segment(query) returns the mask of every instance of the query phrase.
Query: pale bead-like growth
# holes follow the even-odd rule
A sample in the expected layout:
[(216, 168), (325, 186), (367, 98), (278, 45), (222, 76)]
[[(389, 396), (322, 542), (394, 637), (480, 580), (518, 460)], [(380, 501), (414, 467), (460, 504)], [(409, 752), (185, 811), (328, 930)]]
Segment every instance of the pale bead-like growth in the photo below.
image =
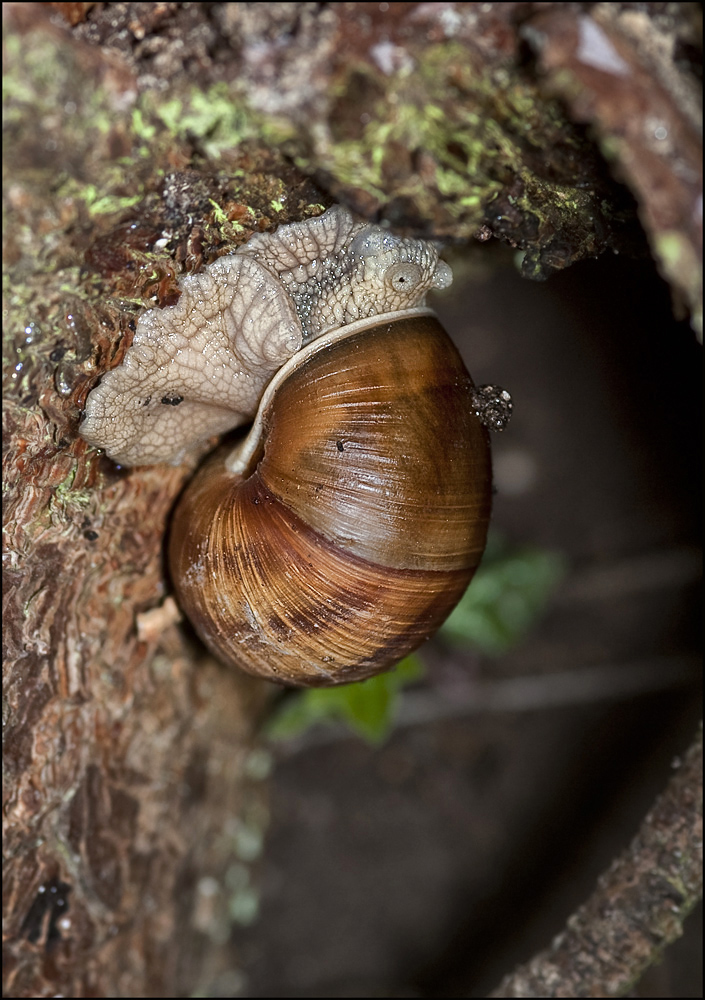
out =
[(221, 257), (198, 274), (181, 279), (181, 296), (176, 306), (143, 312), (122, 365), (104, 376), (100, 385), (89, 394), (80, 434), (91, 444), (104, 449), (110, 458), (126, 466), (180, 461), (192, 446), (251, 420), (264, 390), (276, 371), (309, 341), (334, 328), (373, 316), (423, 305), (428, 289), (446, 287), (453, 280), (449, 266), (439, 260), (435, 246), (424, 241), (400, 238), (377, 226), (354, 222), (348, 210), (336, 205), (318, 218), (279, 227), (275, 232), (257, 235), (231, 255)]

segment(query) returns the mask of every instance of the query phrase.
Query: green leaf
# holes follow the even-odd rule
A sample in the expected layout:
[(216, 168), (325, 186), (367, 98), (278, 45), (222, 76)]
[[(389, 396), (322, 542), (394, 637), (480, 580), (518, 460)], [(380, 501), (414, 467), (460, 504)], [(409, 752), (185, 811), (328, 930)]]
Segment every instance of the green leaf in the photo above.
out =
[(439, 634), (450, 643), (457, 646), (473, 646), (489, 654), (498, 655), (505, 652), (519, 642), (543, 611), (550, 597), (565, 573), (565, 561), (561, 554), (533, 547), (511, 548), (493, 533), (480, 567), (460, 602), (441, 628)]
[(314, 724), (322, 722), (343, 722), (353, 731), (371, 744), (378, 745), (386, 739), (392, 727), (400, 689), (414, 682), (423, 675), (423, 668), (418, 658), (412, 655), (401, 661), (393, 670), (361, 682), (329, 688), (308, 689), (288, 696), (271, 717), (266, 727), (266, 735), (271, 739), (285, 739), (298, 735)]

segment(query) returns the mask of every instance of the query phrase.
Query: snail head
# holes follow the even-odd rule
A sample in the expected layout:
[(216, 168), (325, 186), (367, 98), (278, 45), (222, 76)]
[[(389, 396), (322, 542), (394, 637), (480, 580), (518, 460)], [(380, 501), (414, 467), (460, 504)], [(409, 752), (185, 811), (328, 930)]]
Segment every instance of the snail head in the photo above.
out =
[(331, 253), (320, 258), (314, 271), (304, 282), (288, 289), (294, 301), (304, 329), (304, 343), (332, 329), (361, 319), (424, 305), (426, 294), (431, 288), (447, 288), (452, 282), (451, 267), (439, 260), (437, 248), (427, 241), (400, 238), (379, 226), (367, 224), (354, 224), (345, 209), (337, 209), (349, 222), (348, 231)]

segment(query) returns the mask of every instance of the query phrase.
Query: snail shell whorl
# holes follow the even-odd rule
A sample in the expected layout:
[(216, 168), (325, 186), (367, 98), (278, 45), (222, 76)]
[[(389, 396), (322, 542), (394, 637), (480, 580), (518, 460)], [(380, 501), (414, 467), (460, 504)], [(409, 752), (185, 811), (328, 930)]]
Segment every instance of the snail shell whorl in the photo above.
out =
[(472, 409), (473, 383), (450, 339), (433, 315), (420, 314), (389, 321), (370, 320), (370, 328), (325, 343), (289, 374), (263, 406), (263, 445), (243, 475), (226, 472), (228, 449), (217, 451), (187, 488), (175, 512), (169, 550), (171, 572), (180, 603), (208, 646), (225, 661), (278, 682), (308, 686), (330, 685), (364, 679), (393, 665), (435, 631), (461, 597), (480, 560), (484, 548), (491, 502), (490, 452), (487, 432)]

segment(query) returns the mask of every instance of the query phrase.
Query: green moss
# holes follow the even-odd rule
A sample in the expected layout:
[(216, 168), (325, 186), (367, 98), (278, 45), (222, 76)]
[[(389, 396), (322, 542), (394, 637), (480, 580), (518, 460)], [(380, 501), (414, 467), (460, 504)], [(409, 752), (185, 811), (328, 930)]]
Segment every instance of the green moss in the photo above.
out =
[(692, 246), (684, 233), (672, 229), (654, 233), (653, 240), (653, 251), (664, 275), (670, 282), (687, 288), (692, 305), (691, 324), (698, 336), (702, 338), (703, 323), (702, 308), (702, 274), (701, 263), (697, 258)]
[(131, 119), (133, 132), (140, 139), (146, 142), (152, 141), (156, 133), (156, 126), (146, 121), (141, 108), (138, 107), (133, 110)]
[(94, 491), (90, 489), (76, 490), (74, 486), (77, 468), (74, 466), (63, 481), (54, 488), (53, 495), (49, 506), (53, 510), (57, 508), (62, 509), (69, 507), (84, 509), (89, 507), (94, 497)]
[[(305, 152), (292, 124), (279, 117), (260, 122), (261, 133), (268, 142), (284, 144), (302, 170), (323, 166), (341, 184), (365, 190), (383, 204), (393, 197), (406, 197), (416, 204), (419, 215), (434, 218), (439, 195), (448, 214), (456, 219), (468, 236), (481, 223), (487, 206), (504, 190), (510, 177), (521, 176), (528, 196), (517, 207), (540, 217), (543, 205), (554, 214), (579, 212), (584, 201), (569, 198), (568, 191), (544, 180), (539, 182), (527, 165), (527, 147), (559, 131), (563, 142), (570, 142), (559, 104), (539, 99), (534, 83), (517, 81), (516, 75), (502, 68), (489, 72), (480, 63), (472, 65), (465, 45), (443, 42), (423, 50), (411, 75), (406, 67), (386, 76), (366, 62), (348, 66), (347, 77), (338, 81), (331, 97), (336, 109), (329, 126), (312, 129), (313, 150)], [(356, 113), (361, 93), (369, 103), (369, 120), (363, 124)], [(412, 158), (418, 155), (424, 159), (424, 171), (418, 169)]]
[(689, 255), (690, 249), (683, 235), (677, 231), (666, 231), (659, 234), (656, 240), (656, 251), (664, 266), (668, 269), (669, 273), (674, 273), (684, 262), (683, 257)]
[(197, 140), (207, 156), (216, 160), (223, 151), (235, 148), (244, 141), (257, 136), (256, 120), (223, 82), (219, 82), (204, 91), (195, 86), (188, 87), (169, 100), (164, 100), (160, 94), (150, 91), (142, 95), (133, 114), (133, 122), (140, 128), (140, 137), (150, 142), (154, 137), (157, 121), (173, 136), (180, 139)]
[(228, 218), (225, 212), (218, 203), (211, 199), (208, 200), (213, 207), (213, 217), (215, 222), (219, 224), (224, 224), (228, 222)]

